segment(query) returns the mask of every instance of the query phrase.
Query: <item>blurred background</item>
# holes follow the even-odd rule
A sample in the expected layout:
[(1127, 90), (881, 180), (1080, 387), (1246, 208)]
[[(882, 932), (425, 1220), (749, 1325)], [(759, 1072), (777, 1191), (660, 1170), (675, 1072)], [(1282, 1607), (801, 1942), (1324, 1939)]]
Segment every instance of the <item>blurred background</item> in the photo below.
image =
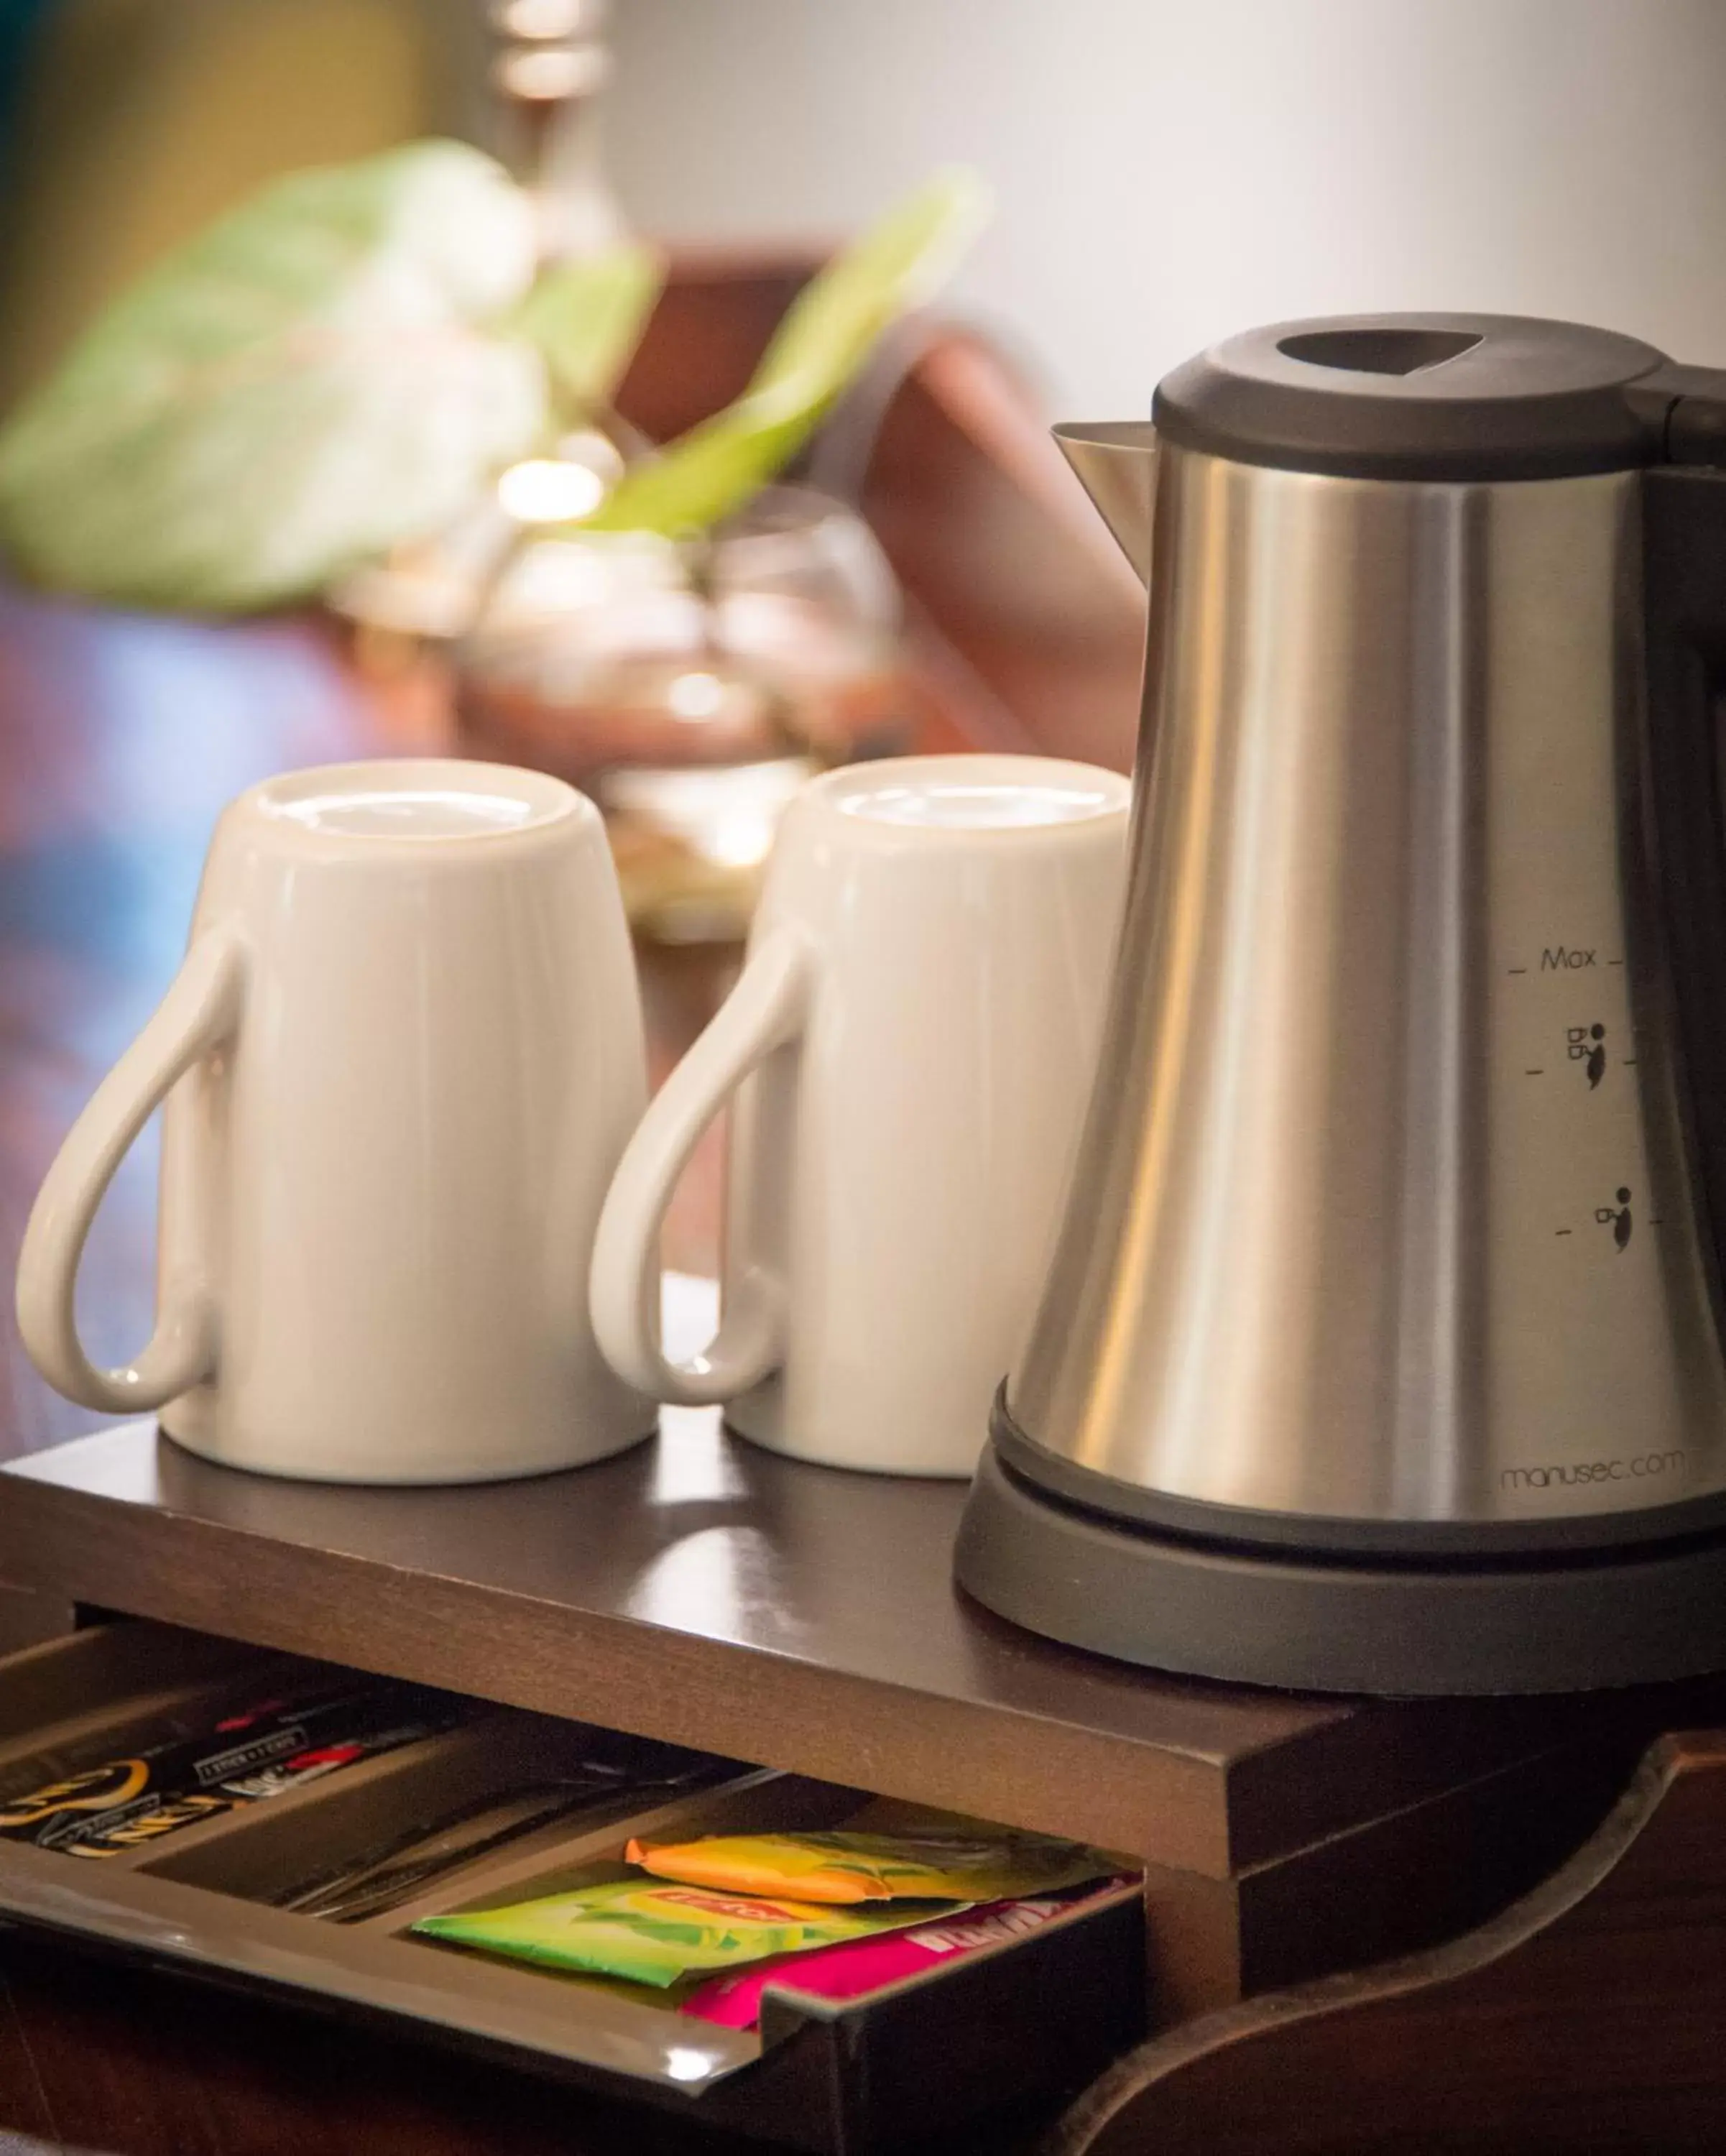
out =
[[(1698, 361), (1726, 351), (1726, 24), (1716, 0), (617, 0), (607, 34), (617, 65), (605, 94), (607, 169), (628, 216), (644, 230), (682, 241), (822, 241), (854, 228), (931, 166), (961, 159), (996, 187), (999, 213), (956, 285), (955, 304), (1001, 337), (1072, 417), (1140, 415), (1159, 373), (1222, 334), (1266, 320), (1360, 308), (1462, 307), (1550, 313), (1613, 325)], [(478, 0), (0, 0), (9, 209), (0, 231), (1, 395), (44, 367), (101, 296), (172, 241), (271, 172), (440, 131), (494, 140)]]
[(1033, 359), (1053, 401), (1072, 418), (1143, 417), (1159, 376), (1222, 335), (1288, 316), (1411, 308), (1498, 310), (1601, 321), (1690, 358), (1726, 353), (1726, 13), (1712, 0), (621, 0), (614, 140), (617, 177), (633, 211), (655, 230), (739, 237), (774, 228), (845, 229), (904, 176), (954, 157), (976, 164), (996, 186), (1000, 208), (958, 285), (960, 301)]
[[(1214, 339), (1271, 319), (1360, 309), (1491, 309), (1569, 316), (1634, 332), (1683, 360), (1726, 362), (1726, 8), (1711, 0), (0, 0), (0, 1240), (15, 1233), (59, 1135), (173, 973), (210, 825), (229, 794), (280, 768), (369, 755), (452, 752), (544, 765), (590, 790), (604, 810), (641, 949), (655, 1069), (668, 1069), (727, 988), (779, 809), (814, 768), (901, 749), (1048, 751), (1126, 768), (1134, 757), (1145, 594), (1048, 439), (1049, 420), (1142, 418), (1159, 375)], [(278, 307), (294, 247), (250, 239), (232, 291), (207, 275), (179, 330), (158, 321), (117, 371), (76, 355), (134, 280), (276, 178), (441, 136), (498, 157), (537, 220), (531, 259), (579, 345), (618, 265), (643, 303), (573, 395), (549, 379), (538, 432), (469, 465), (464, 492), (392, 525), (368, 460), (421, 388), (378, 380), (331, 439), (318, 392), (285, 379), (381, 283)], [(87, 1267), (90, 1340), (118, 1354), (146, 1330), (152, 1167), (147, 1146), (129, 1160)], [(332, 503), (295, 476), (328, 465), (384, 536), (270, 582), (273, 540)], [(281, 417), (226, 416), (175, 336), (271, 372)], [(673, 1216), (673, 1261), (709, 1270), (720, 1232), (717, 1137)], [(458, 283), (495, 266), (424, 218), (416, 244)], [(63, 1433), (59, 1408), (27, 1379), (10, 1412), (26, 1443)], [(207, 538), (204, 581), (169, 574), (170, 531)], [(731, 479), (694, 505), (689, 490), (717, 424)], [(496, 357), (494, 321), (448, 321), (455, 351)], [(472, 205), (500, 172), (446, 162)], [(392, 222), (356, 220), (389, 262)], [(396, 457), (404, 505), (422, 474)]]

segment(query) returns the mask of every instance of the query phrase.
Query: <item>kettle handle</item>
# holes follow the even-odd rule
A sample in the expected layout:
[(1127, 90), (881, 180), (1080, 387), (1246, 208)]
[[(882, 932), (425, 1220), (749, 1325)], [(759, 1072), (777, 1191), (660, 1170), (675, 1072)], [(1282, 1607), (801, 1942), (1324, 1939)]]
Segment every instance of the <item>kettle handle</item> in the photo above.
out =
[(1703, 1236), (1719, 1309), (1726, 1317), (1726, 803), (1723, 803), (1723, 714), (1726, 714), (1726, 470), (1669, 464), (1645, 472), (1643, 488), (1643, 589), (1647, 713), (1645, 747), (1651, 847), (1671, 968), (1679, 1049), (1677, 1065)]

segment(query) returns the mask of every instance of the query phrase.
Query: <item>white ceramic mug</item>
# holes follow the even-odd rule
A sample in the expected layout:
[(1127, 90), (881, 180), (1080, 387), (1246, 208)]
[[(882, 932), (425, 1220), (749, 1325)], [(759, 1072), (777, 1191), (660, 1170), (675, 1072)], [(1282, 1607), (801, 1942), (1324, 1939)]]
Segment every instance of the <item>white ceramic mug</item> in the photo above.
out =
[[(586, 1278), (602, 1198), (646, 1096), (644, 1043), (633, 957), (601, 819), (591, 803), (556, 778), (481, 763), (416, 760), (304, 771), (254, 787), (223, 812), (206, 865), (187, 957), (165, 1000), (85, 1108), (44, 1183), (26, 1233), (17, 1289), (22, 1337), (41, 1372), (69, 1398), (111, 1414), (160, 1409), (169, 1435), (211, 1460), (283, 1476), (398, 1483), (483, 1481), (568, 1466), (612, 1453), (650, 1430), (653, 1412), (604, 1365), (586, 1319)], [(115, 1371), (94, 1368), (80, 1347), (73, 1310), (75, 1271), (98, 1202), (126, 1148), (164, 1101), (156, 1329), (136, 1361)]]
[[(592, 1312), (598, 1339), (616, 1368), (637, 1388), (680, 1404), (726, 1400), (731, 1426), (759, 1443), (802, 1458), (877, 1471), (960, 1476), (976, 1466), (994, 1391), (1017, 1354), (1046, 1265), (1095, 1062), (1123, 886), (1129, 783), (1081, 764), (1021, 756), (912, 757), (847, 767), (813, 781), (791, 803), (776, 843), (740, 981), (653, 1102), (625, 1153), (602, 1215), (593, 1259)], [(672, 1363), (659, 1342), (658, 1236), (673, 1187), (703, 1130), (735, 1090), (721, 1328), (703, 1354)]]

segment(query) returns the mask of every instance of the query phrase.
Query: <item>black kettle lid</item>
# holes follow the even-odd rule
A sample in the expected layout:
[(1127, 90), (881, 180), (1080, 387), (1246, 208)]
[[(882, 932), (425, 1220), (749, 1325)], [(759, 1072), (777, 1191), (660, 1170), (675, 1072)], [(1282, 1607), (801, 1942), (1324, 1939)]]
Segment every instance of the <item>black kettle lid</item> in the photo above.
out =
[(1152, 416), (1163, 439), (1236, 461), (1328, 475), (1446, 482), (1536, 478), (1635, 468), (1662, 457), (1659, 418), (1671, 401), (1652, 379), (1669, 366), (1662, 354), (1631, 336), (1566, 322), (1507, 316), (1416, 313), (1355, 316), (1276, 324), (1232, 337), (1177, 369), (1158, 387)]

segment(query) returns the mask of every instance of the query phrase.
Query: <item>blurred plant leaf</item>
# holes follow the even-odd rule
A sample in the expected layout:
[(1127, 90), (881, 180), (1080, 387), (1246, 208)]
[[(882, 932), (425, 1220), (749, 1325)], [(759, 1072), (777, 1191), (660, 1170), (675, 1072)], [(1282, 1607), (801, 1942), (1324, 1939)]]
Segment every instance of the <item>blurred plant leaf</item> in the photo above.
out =
[(543, 271), (510, 319), (509, 327), (530, 338), (540, 351), (561, 391), (578, 408), (609, 403), (663, 285), (663, 264), (653, 249), (625, 242), (599, 254), (554, 264)]
[(990, 195), (981, 177), (960, 167), (939, 173), (839, 255), (802, 290), (783, 321), (742, 398), (668, 445), (659, 456), (631, 467), (603, 505), (577, 529), (645, 529), (671, 536), (708, 527), (743, 505), (794, 455), (863, 364), (881, 335), (898, 317), (926, 302), (940, 286), (988, 214)]
[(0, 433), (0, 536), (25, 572), (41, 582), (124, 603), (207, 609), (252, 608), (310, 593), (350, 563), (443, 528), (499, 466), (533, 447), (545, 420), (545, 367), (532, 342), (492, 332), (526, 291), (533, 274), (534, 230), (528, 202), (494, 162), (457, 142), (429, 141), (277, 181), (167, 257), (104, 311), (49, 382), (26, 398)]

